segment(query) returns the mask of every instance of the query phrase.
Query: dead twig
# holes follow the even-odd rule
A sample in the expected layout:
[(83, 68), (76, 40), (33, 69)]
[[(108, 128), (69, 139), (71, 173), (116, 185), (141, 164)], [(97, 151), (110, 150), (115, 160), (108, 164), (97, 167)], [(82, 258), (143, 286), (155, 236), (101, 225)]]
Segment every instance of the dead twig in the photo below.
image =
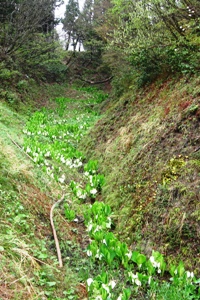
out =
[(53, 220), (53, 211), (56, 206), (57, 205), (61, 203), (64, 199), (64, 195), (63, 194), (62, 198), (52, 205), (54, 206), (51, 207), (50, 214), (50, 220), (53, 233), (55, 243), (56, 247), (57, 255), (59, 263), (59, 266), (62, 267), (63, 267), (63, 264), (61, 254), (59, 243)]
[(193, 151), (194, 153), (199, 151), (200, 149), (200, 147), (199, 147)]

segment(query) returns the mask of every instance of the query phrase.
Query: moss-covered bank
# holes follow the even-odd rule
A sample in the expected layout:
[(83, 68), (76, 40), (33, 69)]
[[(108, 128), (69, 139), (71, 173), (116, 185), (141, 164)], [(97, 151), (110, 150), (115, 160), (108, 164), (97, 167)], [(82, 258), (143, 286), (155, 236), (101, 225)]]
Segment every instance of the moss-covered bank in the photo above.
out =
[(194, 269), (198, 273), (200, 269), (199, 247), (200, 243), (200, 176), (200, 80), (197, 76), (189, 79), (182, 78), (155, 83), (144, 90), (135, 90), (131, 88), (118, 99), (109, 99), (102, 107), (103, 116), (92, 129), (87, 138), (83, 141), (81, 146), (88, 156), (99, 160), (102, 172), (106, 177), (106, 183), (103, 190), (103, 197), (105, 202), (111, 205), (115, 216), (116, 231), (118, 235), (129, 243), (132, 248), (137, 248), (149, 254), (153, 248), (165, 254), (169, 262), (184, 260), (186, 266)]

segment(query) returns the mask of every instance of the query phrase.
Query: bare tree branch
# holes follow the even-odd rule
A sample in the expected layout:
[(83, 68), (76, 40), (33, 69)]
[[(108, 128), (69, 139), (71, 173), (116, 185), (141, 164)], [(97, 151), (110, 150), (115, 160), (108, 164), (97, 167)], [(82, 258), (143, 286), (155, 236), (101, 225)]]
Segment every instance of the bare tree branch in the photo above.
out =
[(111, 81), (114, 76), (112, 76), (106, 79), (99, 81), (92, 81), (83, 79), (81, 76), (78, 76), (78, 78), (82, 81), (90, 84), (94, 84), (94, 85), (96, 84), (100, 84), (105, 83)]

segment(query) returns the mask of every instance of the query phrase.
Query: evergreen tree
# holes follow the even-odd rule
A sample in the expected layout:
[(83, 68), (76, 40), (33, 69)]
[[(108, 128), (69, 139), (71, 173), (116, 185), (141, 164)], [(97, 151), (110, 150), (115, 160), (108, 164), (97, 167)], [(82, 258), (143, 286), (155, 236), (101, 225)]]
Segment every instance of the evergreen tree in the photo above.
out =
[(62, 20), (63, 26), (63, 28), (67, 35), (66, 48), (66, 50), (68, 50), (70, 45), (70, 42), (72, 42), (73, 50), (75, 51), (77, 45), (80, 40), (80, 32), (78, 24), (78, 20), (80, 13), (78, 0), (69, 0), (68, 4), (66, 5), (66, 9), (64, 19)]
[(102, 50), (105, 44), (105, 39), (102, 37), (100, 28), (103, 24), (105, 19), (106, 12), (109, 8), (110, 6), (110, 0), (86, 0), (84, 6), (81, 16), (84, 29), (83, 40), (83, 44), (85, 49), (90, 51), (91, 55), (91, 57), (101, 56)]

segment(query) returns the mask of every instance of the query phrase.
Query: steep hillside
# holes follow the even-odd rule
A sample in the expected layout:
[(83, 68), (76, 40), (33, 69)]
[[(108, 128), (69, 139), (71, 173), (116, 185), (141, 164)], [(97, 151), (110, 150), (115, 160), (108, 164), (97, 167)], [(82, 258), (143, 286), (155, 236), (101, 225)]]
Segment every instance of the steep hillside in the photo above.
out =
[(132, 249), (138, 248), (145, 253), (150, 254), (152, 249), (157, 250), (166, 255), (168, 262), (183, 260), (187, 266), (194, 269), (197, 274), (200, 269), (200, 200), (200, 84), (200, 79), (195, 77), (170, 80), (153, 84), (144, 90), (135, 90), (131, 88), (118, 99), (109, 99), (102, 107), (103, 116), (91, 131), (89, 137), (83, 141), (81, 146), (87, 153), (88, 157), (98, 159), (101, 167), (101, 172), (106, 176), (106, 183), (103, 190), (103, 200), (113, 208), (115, 219), (115, 232), (130, 245)]

